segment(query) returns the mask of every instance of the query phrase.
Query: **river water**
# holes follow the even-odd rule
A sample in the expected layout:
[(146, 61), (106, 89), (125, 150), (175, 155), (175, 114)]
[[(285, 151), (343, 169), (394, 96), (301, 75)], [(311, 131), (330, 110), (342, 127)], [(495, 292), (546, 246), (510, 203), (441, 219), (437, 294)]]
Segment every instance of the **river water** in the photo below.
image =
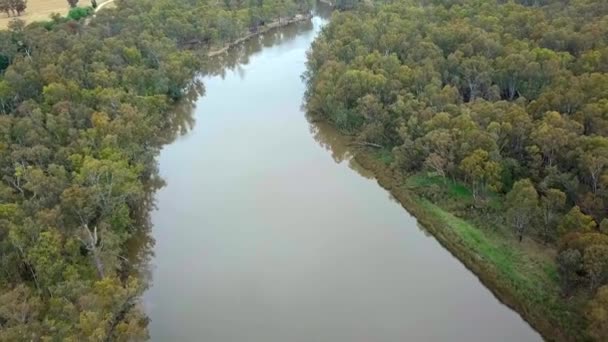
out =
[(256, 39), (231, 52), (222, 63), (226, 71), (203, 77), (206, 93), (194, 102), (189, 130), (163, 149), (158, 161), (166, 186), (156, 193), (157, 208), (151, 215), (155, 240), (151, 287), (144, 296), (144, 304), (150, 319), (150, 331), (153, 341), (272, 342), (524, 341), (538, 341), (541, 337), (514, 312), (499, 302), (464, 266), (427, 234), (399, 204), (350, 158), (343, 140), (328, 127), (309, 123), (300, 107), (305, 87), (300, 77), (305, 70), (305, 53), (326, 20), (316, 15), (311, 22), (294, 25)]

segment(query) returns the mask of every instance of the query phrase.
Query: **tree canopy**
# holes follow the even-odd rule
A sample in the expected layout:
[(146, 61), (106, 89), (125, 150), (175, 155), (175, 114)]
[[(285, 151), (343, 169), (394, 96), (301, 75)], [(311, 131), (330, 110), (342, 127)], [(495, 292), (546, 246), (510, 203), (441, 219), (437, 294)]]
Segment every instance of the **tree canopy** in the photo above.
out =
[[(466, 184), (474, 199), (474, 209), (498, 223), (507, 222), (520, 239), (525, 235), (545, 243), (551, 243), (560, 255), (557, 260), (565, 293), (592, 291), (607, 283), (605, 242), (608, 206), (608, 2), (600, 0), (500, 0), (484, 1), (404, 0), (360, 2), (355, 10), (337, 13), (315, 42), (308, 56), (306, 107), (313, 117), (326, 120), (364, 145), (381, 146), (390, 157), (391, 167), (406, 175), (430, 171), (443, 178)], [(603, 333), (593, 324), (591, 335)], [(589, 317), (600, 317), (596, 308)], [(461, 211), (470, 216), (470, 207)]]
[(127, 258), (127, 244), (132, 237), (146, 232), (146, 214), (152, 205), (149, 190), (158, 178), (154, 159), (163, 143), (169, 141), (183, 123), (173, 105), (178, 100), (187, 101), (185, 95), (203, 90), (194, 75), (205, 63), (208, 52), (247, 34), (260, 25), (308, 11), (308, 1), (275, 0), (243, 1), (131, 0), (117, 1), (116, 8), (100, 10), (90, 21), (56, 17), (47, 22), (25, 25), (20, 21), (13, 21), (7, 31), (0, 31), (0, 340), (133, 341), (147, 339), (146, 318), (137, 304), (146, 282), (139, 277), (133, 261)]

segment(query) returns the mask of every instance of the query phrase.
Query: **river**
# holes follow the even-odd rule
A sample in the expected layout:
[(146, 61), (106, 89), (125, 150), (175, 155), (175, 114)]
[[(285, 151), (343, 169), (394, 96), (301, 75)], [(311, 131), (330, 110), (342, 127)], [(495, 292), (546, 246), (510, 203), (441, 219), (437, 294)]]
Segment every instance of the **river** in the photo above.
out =
[(152, 235), (156, 241), (151, 266), (152, 283), (144, 298), (144, 306), (150, 318), (150, 332), (153, 341), (266, 342), (535, 341), (542, 339), (519, 315), (500, 303), (480, 281), (437, 242), (383, 189), (351, 159), (343, 140), (328, 127), (310, 123), (300, 108), (305, 87), (300, 77), (305, 70), (306, 51), (326, 20), (316, 15), (311, 22), (296, 24), (248, 42), (229, 53), (222, 62), (225, 71), (202, 77), (206, 94), (194, 101), (189, 125), (175, 141), (164, 148), (158, 158), (160, 174), (167, 184), (155, 194), (157, 209), (151, 213)]

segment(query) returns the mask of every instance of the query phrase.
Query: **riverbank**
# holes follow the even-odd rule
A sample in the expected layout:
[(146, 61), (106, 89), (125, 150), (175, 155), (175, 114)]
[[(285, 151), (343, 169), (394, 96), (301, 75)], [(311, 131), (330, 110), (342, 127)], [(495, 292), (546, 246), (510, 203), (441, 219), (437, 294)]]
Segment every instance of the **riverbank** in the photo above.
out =
[(292, 18), (284, 20), (277, 20), (263, 26), (256, 31), (255, 32), (251, 32), (242, 37), (237, 39), (231, 43), (227, 44), (221, 48), (209, 51), (207, 54), (208, 57), (214, 57), (223, 54), (227, 52), (232, 48), (254, 37), (261, 35), (270, 31), (274, 29), (281, 28), (292, 24), (312, 19), (312, 13), (306, 14), (298, 14)]
[[(515, 313), (497, 301), (487, 289), (447, 251), (416, 226), (417, 221), (397, 206), (373, 180), (353, 171), (343, 162), (338, 134), (312, 128), (304, 117), (300, 106), (305, 86), (300, 77), (307, 68), (303, 62), (312, 42), (327, 23), (326, 17), (316, 16), (311, 21), (292, 25), (254, 38), (231, 50), (212, 65), (228, 65), (224, 72), (212, 70), (202, 77), (207, 93), (192, 108), (192, 124), (188, 133), (163, 149), (157, 160), (159, 173), (167, 183), (155, 196), (156, 209), (151, 213), (152, 237), (155, 242), (151, 288), (144, 296), (153, 340), (196, 340), (205, 335), (219, 341), (282, 341), (305, 342), (311, 339), (338, 342), (419, 340), (422, 336), (425, 341), (540, 341), (541, 337)], [(180, 272), (186, 260), (199, 260), (185, 272)]]
[[(5, 155), (27, 155), (33, 145), (44, 152), (44, 163), (23, 156), (19, 165), (6, 158), (1, 159), (4, 181), (1, 199), (8, 214), (2, 217), (8, 230), (0, 238), (0, 256), (7, 272), (0, 272), (1, 306), (26, 305), (28, 320), (1, 313), (0, 340), (44, 339), (75, 340), (146, 340), (148, 320), (136, 302), (150, 285), (146, 267), (153, 241), (148, 239), (140, 244), (141, 250), (130, 253), (131, 241), (149, 232), (148, 215), (138, 215), (140, 211), (152, 212), (153, 196), (146, 184), (160, 180), (156, 158), (165, 144), (191, 123), (187, 114), (171, 110), (176, 101), (192, 102), (188, 95), (201, 89), (197, 76), (205, 64), (208, 47), (224, 45), (217, 37), (233, 32), (248, 36), (249, 7), (245, 4), (228, 8), (219, 3), (201, 7), (191, 2), (171, 3), (171, 10), (167, 10), (167, 2), (134, 1), (120, 2), (120, 10), (98, 11), (89, 26), (66, 19), (26, 26), (21, 34), (35, 38), (36, 44), (26, 46), (31, 56), (23, 58), (22, 44), (8, 44), (2, 71), (1, 84), (8, 90), (0, 110), (9, 128), (25, 127), (17, 134), (5, 134), (0, 143), (7, 148)], [(214, 23), (222, 21), (222, 29), (197, 52), (188, 51), (176, 42), (189, 40), (191, 32), (212, 32)], [(84, 65), (96, 65), (104, 77), (86, 77), (91, 71), (60, 67), (54, 69), (52, 80), (44, 77), (45, 66), (54, 66), (58, 60), (78, 61)], [(29, 184), (35, 185), (29, 174), (44, 176), (37, 184), (54, 184), (53, 189), (30, 192), (21, 180), (22, 165)], [(39, 130), (51, 116), (60, 119), (51, 130)], [(40, 115), (24, 116), (19, 114), (24, 105)], [(22, 88), (23, 79), (37, 80), (35, 86)], [(69, 108), (78, 108), (78, 118), (70, 119)], [(182, 31), (176, 32), (171, 25), (180, 21)], [(19, 134), (36, 137), (35, 142), (22, 139)], [(78, 161), (66, 158), (62, 151), (78, 157)], [(56, 307), (53, 297), (63, 302), (61, 308)], [(60, 90), (51, 96), (47, 89)], [(274, 17), (263, 17), (268, 22), (274, 22)], [(125, 77), (107, 77), (108, 73)]]
[(457, 217), (416, 193), (409, 185), (409, 178), (393, 170), (376, 151), (364, 148), (357, 148), (353, 154), (358, 164), (375, 175), (378, 184), (390, 192), (393, 197), (410, 213), (415, 216), (423, 227), (428, 231), (449, 251), (477, 276), (484, 285), (502, 302), (516, 311), (548, 341), (573, 341), (582, 339), (577, 332), (581, 327), (581, 322), (573, 318), (581, 315), (575, 312), (576, 308), (561, 297), (559, 291), (549, 278), (555, 273), (542, 259), (522, 252), (521, 247), (500, 239), (489, 232)]

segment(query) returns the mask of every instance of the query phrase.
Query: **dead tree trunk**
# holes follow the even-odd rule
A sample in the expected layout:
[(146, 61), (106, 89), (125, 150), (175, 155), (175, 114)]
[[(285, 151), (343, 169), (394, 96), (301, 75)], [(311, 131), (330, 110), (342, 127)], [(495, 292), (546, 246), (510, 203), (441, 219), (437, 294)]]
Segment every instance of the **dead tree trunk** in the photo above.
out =
[(98, 247), (100, 240), (99, 242), (97, 231), (97, 227), (94, 228), (92, 233), (86, 224), (82, 226), (83, 235), (85, 240), (80, 239), (90, 254), (94, 264), (97, 270), (98, 275), (101, 279), (105, 277), (104, 266), (100, 256), (100, 251)]
[(355, 146), (371, 147), (376, 148), (385, 148), (381, 145), (369, 142), (353, 142), (348, 145)]

